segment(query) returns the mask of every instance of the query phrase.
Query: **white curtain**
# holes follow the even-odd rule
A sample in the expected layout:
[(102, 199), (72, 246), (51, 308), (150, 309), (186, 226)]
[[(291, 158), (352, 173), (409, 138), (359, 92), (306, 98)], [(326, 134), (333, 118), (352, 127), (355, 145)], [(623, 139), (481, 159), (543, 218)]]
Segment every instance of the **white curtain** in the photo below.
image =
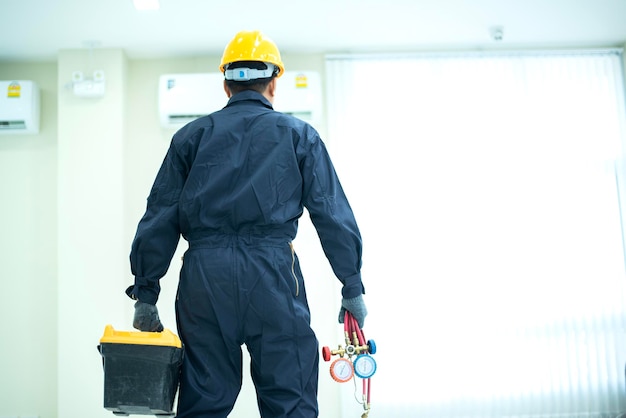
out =
[[(364, 334), (376, 342), (378, 370), (372, 381), (372, 418), (404, 417), (615, 417), (626, 411), (626, 282), (622, 217), (626, 208), (624, 149), (626, 131), (621, 50), (542, 53), (385, 56), (331, 56), (327, 57), (328, 147), (359, 222), (364, 240), (363, 274), (369, 311)], [(358, 416), (359, 409), (352, 394), (356, 389), (349, 384), (342, 386), (344, 416)]]

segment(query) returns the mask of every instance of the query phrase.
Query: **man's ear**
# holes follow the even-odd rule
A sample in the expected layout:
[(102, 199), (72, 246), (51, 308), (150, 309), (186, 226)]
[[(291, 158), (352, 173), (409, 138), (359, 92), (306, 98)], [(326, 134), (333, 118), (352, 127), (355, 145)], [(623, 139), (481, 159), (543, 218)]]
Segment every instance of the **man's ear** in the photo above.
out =
[(226, 80), (224, 80), (223, 84), (224, 90), (228, 98), (231, 98), (232, 94), (229, 88), (228, 88)]
[(267, 87), (266, 90), (266, 96), (271, 103), (273, 103), (273, 102), (275, 95), (277, 83), (277, 79), (275, 76), (270, 82)]

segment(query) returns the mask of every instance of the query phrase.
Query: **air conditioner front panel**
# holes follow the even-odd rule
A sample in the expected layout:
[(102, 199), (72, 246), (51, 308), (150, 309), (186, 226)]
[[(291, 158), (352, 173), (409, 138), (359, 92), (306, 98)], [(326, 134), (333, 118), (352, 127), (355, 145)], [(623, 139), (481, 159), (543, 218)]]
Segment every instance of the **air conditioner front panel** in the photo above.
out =
[[(222, 73), (210, 73), (168, 74), (160, 76), (159, 85), (159, 112), (161, 125), (166, 128), (179, 128), (191, 121), (219, 110), (227, 104), (228, 100), (223, 85), (224, 79)], [(275, 110), (295, 116), (315, 125), (322, 120), (322, 105), (321, 78), (319, 73), (311, 71), (287, 71), (277, 81), (277, 90), (273, 106)]]
[(159, 112), (161, 125), (166, 128), (179, 128), (191, 121), (219, 110), (227, 104), (227, 97), (223, 87), (223, 75), (219, 73), (190, 73), (188, 74), (168, 74), (160, 76), (159, 85)]
[(39, 132), (40, 105), (40, 92), (38, 86), (35, 82), (27, 80), (9, 80), (5, 81), (0, 81), (0, 134), (35, 134)]

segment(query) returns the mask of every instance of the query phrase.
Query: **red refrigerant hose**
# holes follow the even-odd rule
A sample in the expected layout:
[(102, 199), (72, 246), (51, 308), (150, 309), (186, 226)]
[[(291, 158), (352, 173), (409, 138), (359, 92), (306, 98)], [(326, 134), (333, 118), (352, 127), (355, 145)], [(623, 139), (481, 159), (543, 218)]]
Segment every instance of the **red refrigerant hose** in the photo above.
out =
[[(363, 332), (359, 327), (358, 322), (350, 312), (346, 310), (344, 318), (344, 330), (350, 338), (354, 335), (356, 335), (357, 341), (352, 341), (360, 346), (366, 345), (366, 341)], [(368, 379), (363, 379), (363, 397), (366, 401), (368, 406), (370, 405), (371, 393), (371, 378), (366, 378)]]

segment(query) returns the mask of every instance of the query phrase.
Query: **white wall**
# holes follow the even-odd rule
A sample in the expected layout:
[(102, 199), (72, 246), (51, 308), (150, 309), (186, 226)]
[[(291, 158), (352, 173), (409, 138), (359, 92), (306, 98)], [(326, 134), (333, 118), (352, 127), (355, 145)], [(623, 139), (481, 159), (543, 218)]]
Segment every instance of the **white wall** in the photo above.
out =
[[(58, 296), (58, 413), (59, 417), (99, 416), (111, 416), (102, 407), (102, 363), (96, 347), (105, 325), (109, 323), (125, 324), (129, 322), (131, 313), (123, 309), (124, 296), (119, 289), (124, 287), (125, 259), (123, 190), (124, 186), (124, 126), (126, 119), (126, 84), (127, 60), (121, 50), (102, 50), (92, 56), (81, 50), (68, 50), (59, 52), (58, 64), (59, 99), (58, 104)], [(70, 90), (63, 88), (77, 69), (90, 74), (95, 68), (104, 70), (107, 81), (105, 96), (99, 99), (77, 98)]]
[(43, 417), (56, 417), (57, 399), (56, 383), (57, 373), (57, 247), (57, 192), (56, 180), (57, 160), (57, 92), (55, 63), (0, 63), (0, 79), (28, 79), (37, 81), (41, 90), (42, 109), (39, 135), (0, 135), (0, 282), (0, 321), (2, 334), (0, 348), (0, 416), (39, 414)]

